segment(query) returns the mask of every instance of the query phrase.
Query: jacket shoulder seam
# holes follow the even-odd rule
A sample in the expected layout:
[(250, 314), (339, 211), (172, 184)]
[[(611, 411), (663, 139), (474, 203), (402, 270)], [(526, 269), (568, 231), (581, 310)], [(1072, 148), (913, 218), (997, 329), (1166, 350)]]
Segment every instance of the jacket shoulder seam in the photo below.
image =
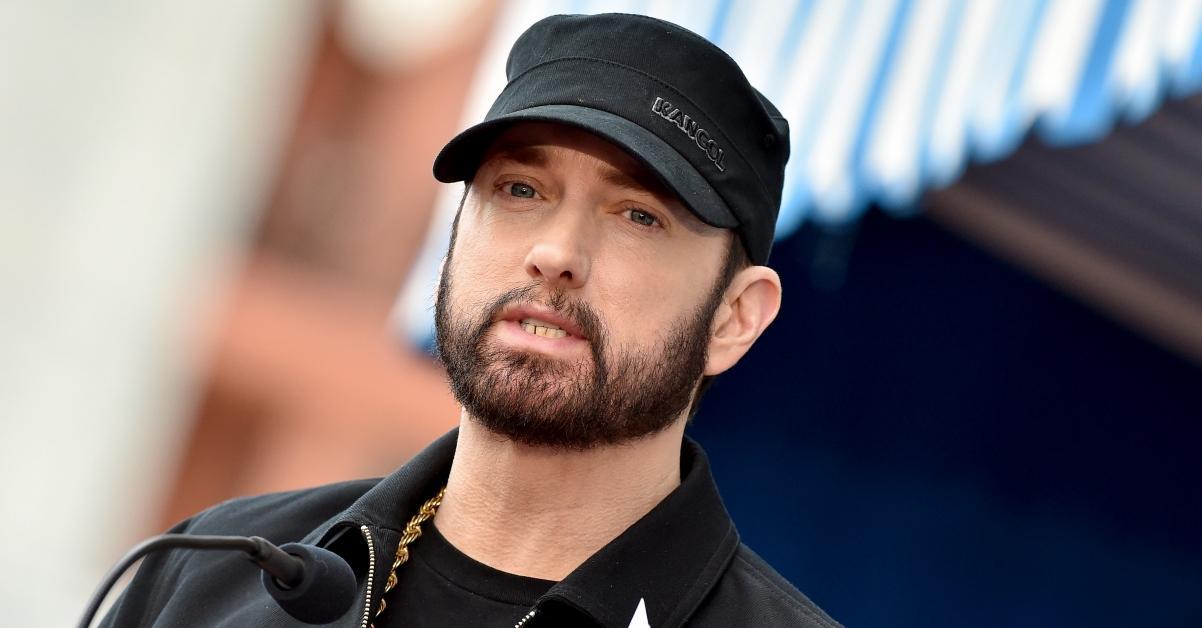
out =
[(253, 506), (276, 499), (283, 499), (313, 495), (323, 495), (359, 484), (363, 484), (368, 488), (379, 482), (381, 478), (362, 478), (303, 488), (231, 497), (208, 507), (193, 516), (194, 521), (206, 517), (218, 511), (226, 511), (246, 506)]
[(760, 569), (749, 561), (740, 552), (736, 554), (735, 559), (742, 564), (751, 575), (775, 595), (783, 599), (825, 628), (841, 628), (839, 624), (833, 622), (812, 609), (808, 608), (806, 602), (798, 599), (788, 591), (762, 573)]

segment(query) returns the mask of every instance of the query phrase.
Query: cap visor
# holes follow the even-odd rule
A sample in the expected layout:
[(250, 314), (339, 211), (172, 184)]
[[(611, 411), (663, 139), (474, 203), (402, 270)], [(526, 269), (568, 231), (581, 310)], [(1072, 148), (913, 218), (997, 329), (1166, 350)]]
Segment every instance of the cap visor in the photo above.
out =
[(473, 177), (487, 149), (504, 128), (513, 123), (528, 121), (560, 123), (590, 132), (614, 144), (638, 160), (659, 178), (668, 189), (675, 193), (682, 203), (704, 222), (712, 226), (723, 228), (736, 228), (740, 223), (707, 180), (675, 149), (650, 131), (620, 116), (596, 109), (573, 105), (542, 105), (517, 111), (480, 123), (460, 133), (445, 146), (434, 161), (434, 175), (437, 180), (447, 183), (467, 180)]

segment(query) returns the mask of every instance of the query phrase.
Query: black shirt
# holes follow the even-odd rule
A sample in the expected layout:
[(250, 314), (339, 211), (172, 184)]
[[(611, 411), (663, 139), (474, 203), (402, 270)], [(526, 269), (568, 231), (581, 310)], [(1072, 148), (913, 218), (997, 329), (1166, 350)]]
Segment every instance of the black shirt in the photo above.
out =
[(409, 546), (410, 559), (397, 570), (398, 586), (385, 597), (387, 608), (375, 623), (377, 628), (460, 628), (466, 626), (513, 626), (534, 607), (537, 600), (553, 586), (556, 582), (506, 573), (474, 560), (454, 547), (430, 521), (423, 526), (423, 534)]
[[(686, 437), (681, 450), (681, 485), (642, 518), (540, 596), (522, 619), (522, 628), (630, 628), (723, 628), (738, 627), (835, 628), (837, 624), (742, 543), (721, 501), (701, 447)], [(357, 580), (357, 596), (339, 618), (326, 625), (341, 628), (364, 628), (370, 624), (406, 520), (446, 483), (457, 443), (457, 432), (450, 432), (388, 477), (230, 501), (196, 515), (172, 529), (176, 533), (259, 535), (277, 544), (299, 542), (326, 548), (348, 562)], [(260, 570), (236, 552), (159, 551), (145, 559), (133, 580), (101, 625), (111, 627), (213, 627), (302, 628), (307, 626), (271, 599), (261, 582)], [(407, 625), (431, 604), (419, 587), (468, 583), (463, 592), (496, 602), (504, 616), (447, 623), (484, 628), (515, 626), (511, 610), (536, 592), (479, 566), (461, 582), (462, 569), (444, 568), (436, 546), (429, 535), (412, 544), (417, 557), (397, 572), (420, 594), (389, 605), (380, 622)], [(455, 606), (454, 597), (435, 596), (438, 612), (485, 612), (486, 604)], [(821, 503), (810, 503), (814, 516), (822, 516)], [(764, 504), (764, 516), (774, 516), (773, 504)], [(390, 614), (402, 607), (409, 609), (404, 616)]]

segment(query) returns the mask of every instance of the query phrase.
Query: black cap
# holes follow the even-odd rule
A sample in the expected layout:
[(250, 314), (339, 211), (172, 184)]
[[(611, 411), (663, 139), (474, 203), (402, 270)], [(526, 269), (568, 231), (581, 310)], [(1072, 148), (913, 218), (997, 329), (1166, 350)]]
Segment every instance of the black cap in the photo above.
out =
[(482, 122), (457, 135), (442, 150), (434, 162), (434, 177), (443, 182), (471, 180), (492, 140), (510, 123), (521, 121), (557, 122), (587, 130), (617, 145), (645, 164), (692, 212), (709, 225), (738, 231), (754, 264), (767, 262), (781, 199), (785, 165), (789, 155), (788, 124), (775, 107), (749, 83), (737, 64), (722, 50), (695, 33), (671, 23), (649, 17), (624, 14), (551, 16), (534, 24), (515, 42), (507, 61), (507, 84)]

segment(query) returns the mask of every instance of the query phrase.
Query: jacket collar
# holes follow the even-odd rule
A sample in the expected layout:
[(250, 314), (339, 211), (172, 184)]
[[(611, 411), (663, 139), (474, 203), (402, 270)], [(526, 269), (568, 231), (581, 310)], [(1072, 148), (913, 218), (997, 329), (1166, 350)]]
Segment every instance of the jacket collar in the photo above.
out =
[[(685, 623), (720, 578), (739, 546), (738, 535), (718, 493), (702, 448), (687, 436), (682, 444), (681, 469), (682, 484), (647, 514), (578, 567), (539, 600), (538, 607), (550, 602), (563, 605), (587, 616), (604, 628), (627, 628), (641, 600), (644, 604), (650, 626), (669, 628)], [(368, 490), (347, 509), (312, 532), (305, 541), (325, 544), (340, 525), (353, 524), (399, 531), (405, 517), (445, 485), (454, 454), (458, 432), (457, 428), (436, 440), (412, 460)]]

